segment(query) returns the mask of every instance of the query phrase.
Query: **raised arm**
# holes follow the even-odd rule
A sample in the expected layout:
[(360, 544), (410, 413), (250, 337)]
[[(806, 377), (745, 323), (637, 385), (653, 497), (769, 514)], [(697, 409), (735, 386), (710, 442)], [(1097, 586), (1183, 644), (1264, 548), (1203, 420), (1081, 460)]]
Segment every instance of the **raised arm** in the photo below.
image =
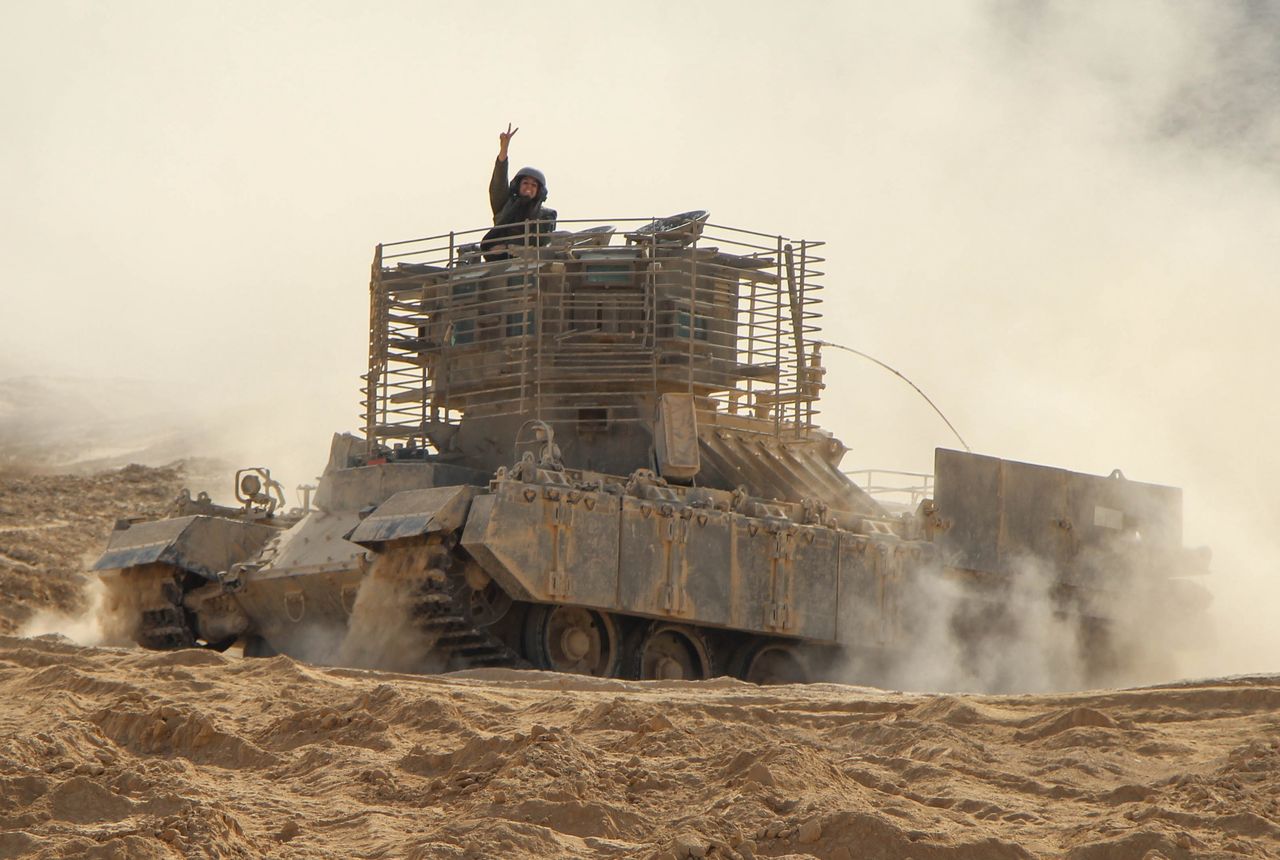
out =
[(509, 194), (508, 163), (508, 150), (510, 141), (519, 128), (513, 129), (509, 122), (507, 131), (499, 134), (500, 147), (495, 163), (489, 189), (491, 208), (495, 219), (505, 205)]

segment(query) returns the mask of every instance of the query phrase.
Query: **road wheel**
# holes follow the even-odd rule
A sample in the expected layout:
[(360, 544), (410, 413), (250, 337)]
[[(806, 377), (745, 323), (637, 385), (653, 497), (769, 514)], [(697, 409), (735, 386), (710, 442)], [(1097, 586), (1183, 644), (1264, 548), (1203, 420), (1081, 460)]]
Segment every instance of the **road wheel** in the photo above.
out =
[(513, 601), (509, 594), (498, 585), (496, 581), (490, 580), (480, 588), (466, 587), (462, 596), (466, 614), (472, 624), (478, 627), (488, 627), (501, 620), (511, 609)]
[(620, 648), (616, 625), (608, 614), (580, 607), (547, 605), (533, 606), (526, 619), (525, 642), (527, 659), (536, 667), (553, 671), (604, 677), (616, 675)]
[(653, 622), (643, 632), (638, 644), (630, 656), (631, 675), (642, 680), (700, 680), (712, 676), (712, 666), (709, 650), (701, 635), (694, 628), (662, 622)]
[(753, 639), (743, 644), (734, 655), (731, 674), (748, 682), (763, 685), (806, 683), (811, 679), (807, 663), (796, 646), (782, 642)]

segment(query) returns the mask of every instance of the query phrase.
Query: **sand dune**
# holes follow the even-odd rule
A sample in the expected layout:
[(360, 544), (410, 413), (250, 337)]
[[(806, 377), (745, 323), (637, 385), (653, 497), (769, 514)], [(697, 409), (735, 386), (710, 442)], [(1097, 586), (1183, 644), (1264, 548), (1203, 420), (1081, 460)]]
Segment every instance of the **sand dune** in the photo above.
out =
[(1248, 677), (1063, 695), (985, 697), (905, 694), (833, 685), (763, 688), (724, 679), (703, 683), (601, 681), (537, 673), (498, 672), (416, 676), (308, 666), (285, 657), (249, 660), (197, 650), (164, 653), (79, 647), (59, 638), (4, 638), (0, 650), (0, 857), (589, 857), (1068, 858), (1280, 857), (1280, 677)]

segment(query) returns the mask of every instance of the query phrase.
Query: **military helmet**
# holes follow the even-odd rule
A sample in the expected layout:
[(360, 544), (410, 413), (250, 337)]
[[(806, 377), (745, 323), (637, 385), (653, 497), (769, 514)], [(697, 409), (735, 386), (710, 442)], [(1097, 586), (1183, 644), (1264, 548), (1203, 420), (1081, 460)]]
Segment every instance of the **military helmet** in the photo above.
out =
[(539, 193), (536, 199), (540, 203), (546, 199), (548, 191), (545, 176), (541, 171), (535, 168), (526, 166), (520, 169), (513, 178), (510, 184), (510, 191), (513, 195), (518, 194), (519, 185), (522, 178), (527, 177), (534, 179), (539, 185)]

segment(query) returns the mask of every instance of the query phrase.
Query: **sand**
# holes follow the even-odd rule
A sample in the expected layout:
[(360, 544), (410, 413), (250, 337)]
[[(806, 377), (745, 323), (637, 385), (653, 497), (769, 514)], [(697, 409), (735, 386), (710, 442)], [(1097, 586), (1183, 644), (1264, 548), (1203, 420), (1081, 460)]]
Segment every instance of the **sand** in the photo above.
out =
[(0, 637), (0, 857), (536, 858), (567, 857), (1068, 858), (1280, 857), (1280, 675), (1062, 695), (989, 697), (904, 694), (832, 684), (762, 688), (726, 679), (703, 682), (622, 682), (500, 670), (423, 677), (310, 666), (285, 657), (246, 659), (197, 650), (162, 653), (80, 647), (61, 639)]
[[(69, 474), (43, 474), (0, 465), (0, 634), (17, 632), (39, 612), (74, 614), (87, 608), (88, 567), (101, 552), (117, 519), (139, 515), (151, 518), (162, 516), (185, 482), (184, 468), (177, 464), (157, 469), (135, 465), (91, 475)], [(0, 462), (7, 450), (0, 442)]]
[[(1280, 857), (1280, 676), (1224, 678), (1133, 689), (1018, 696), (924, 695), (829, 684), (761, 688), (724, 678), (705, 682), (626, 682), (503, 670), (427, 676), (313, 666), (284, 657), (254, 659), (202, 650), (167, 652), (85, 647), (60, 636), (0, 636), (0, 858), (327, 858), (760, 857), (939, 860), (1063, 857), (1084, 860)], [(0, 585), (6, 634), (53, 609), (83, 606), (82, 556), (125, 506), (164, 506), (176, 477), (170, 471), (134, 469), (97, 477), (0, 477)]]

